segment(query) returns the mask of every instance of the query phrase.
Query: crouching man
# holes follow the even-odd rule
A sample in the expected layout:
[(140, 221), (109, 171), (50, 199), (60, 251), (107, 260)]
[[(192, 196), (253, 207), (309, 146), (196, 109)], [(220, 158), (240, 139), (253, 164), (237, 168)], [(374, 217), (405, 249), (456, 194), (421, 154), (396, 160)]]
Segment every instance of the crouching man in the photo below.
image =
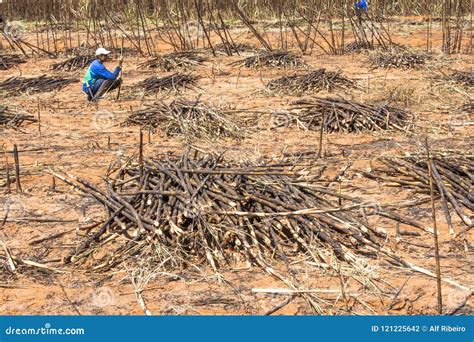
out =
[(121, 84), (122, 80), (119, 76), (120, 76), (123, 57), (120, 57), (119, 64), (115, 69), (113, 73), (107, 70), (103, 63), (108, 61), (110, 52), (103, 48), (98, 48), (95, 53), (97, 59), (92, 62), (84, 77), (83, 81), (82, 90), (86, 94), (89, 101), (93, 101), (103, 97), (106, 93), (115, 89)]

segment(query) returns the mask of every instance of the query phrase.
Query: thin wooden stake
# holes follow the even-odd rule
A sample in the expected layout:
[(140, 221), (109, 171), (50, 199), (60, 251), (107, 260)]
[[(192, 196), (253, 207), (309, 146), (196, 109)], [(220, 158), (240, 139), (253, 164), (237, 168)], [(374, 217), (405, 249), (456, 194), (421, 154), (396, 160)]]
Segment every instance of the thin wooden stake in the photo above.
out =
[(20, 169), (19, 156), (17, 146), (15, 143), (13, 147), (13, 152), (15, 164), (15, 170), (16, 186), (18, 191), (21, 192), (22, 192), (22, 190), (20, 180)]
[(442, 314), (443, 309), (442, 298), (441, 278), (440, 259), (439, 253), (438, 234), (436, 218), (435, 204), (434, 200), (433, 177), (431, 165), (431, 156), (428, 141), (426, 137), (425, 142), (428, 160), (427, 160), (429, 176), (430, 194), (431, 198), (432, 214), (434, 233), (434, 241), (435, 255), (436, 267), (437, 289), (438, 314)]
[(323, 110), (322, 116), (321, 127), (320, 131), (319, 144), (319, 148), (318, 157), (320, 158), (322, 157), (323, 145), (323, 136), (324, 132), (325, 118), (325, 114)]
[(11, 189), (10, 182), (11, 184), (10, 174), (8, 158), (7, 154), (5, 153), (6, 171), (6, 182), (7, 188), (6, 193), (10, 193)]
[(40, 100), (38, 96), (37, 103), (37, 107), (38, 123), (38, 129), (40, 137), (41, 137), (41, 117), (40, 104)]
[(6, 245), (3, 241), (0, 241), (0, 245), (1, 244), (6, 255), (7, 262), (9, 267), (8, 267), (11, 272), (14, 273), (16, 270), (17, 269), (13, 259)]
[(143, 132), (141, 128), (140, 127), (139, 144), (139, 160), (140, 174), (143, 175)]

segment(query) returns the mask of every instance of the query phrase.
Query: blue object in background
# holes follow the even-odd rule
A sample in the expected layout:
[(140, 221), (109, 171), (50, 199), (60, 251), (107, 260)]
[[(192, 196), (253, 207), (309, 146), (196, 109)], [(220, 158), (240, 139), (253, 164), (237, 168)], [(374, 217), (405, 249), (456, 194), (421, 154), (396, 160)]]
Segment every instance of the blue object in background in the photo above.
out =
[(358, 0), (356, 4), (356, 8), (359, 10), (364, 9), (362, 10), (367, 11), (367, 4), (366, 0)]

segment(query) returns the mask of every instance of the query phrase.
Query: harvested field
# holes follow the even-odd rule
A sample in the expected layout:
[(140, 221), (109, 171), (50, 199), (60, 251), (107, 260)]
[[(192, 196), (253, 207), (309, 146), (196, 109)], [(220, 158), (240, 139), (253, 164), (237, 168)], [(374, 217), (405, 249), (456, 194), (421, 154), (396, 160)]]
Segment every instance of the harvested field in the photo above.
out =
[[(159, 11), (150, 1), (138, 15), (134, 5), (112, 0), (116, 17), (103, 12), (103, 3), (92, 0), (87, 8), (67, 6), (54, 0), (28, 14), (29, 2), (18, 0), (18, 6), (8, 6), (8, 15), (25, 20), (21, 34), (11, 31), (0, 39), (1, 56), (20, 56), (22, 62), (0, 70), (0, 305), (1, 314), (162, 315), (317, 315), (406, 315), (467, 314), (473, 312), (473, 211), (472, 100), (469, 78), (472, 67), (471, 32), (463, 3), (450, 16), (437, 10), (444, 7), (436, 0), (428, 13), (427, 3), (369, 2), (369, 16), (360, 18), (330, 3), (312, 5), (257, 1), (235, 8), (224, 2), (212, 2), (212, 13), (203, 5), (199, 14), (193, 2), (165, 1)], [(120, 90), (93, 103), (86, 102), (80, 83), (91, 56), (100, 45), (113, 52), (104, 64), (112, 72), (123, 54), (122, 85)], [(371, 54), (397, 57), (382, 57), (372, 66)], [(400, 17), (406, 11), (415, 15)]]

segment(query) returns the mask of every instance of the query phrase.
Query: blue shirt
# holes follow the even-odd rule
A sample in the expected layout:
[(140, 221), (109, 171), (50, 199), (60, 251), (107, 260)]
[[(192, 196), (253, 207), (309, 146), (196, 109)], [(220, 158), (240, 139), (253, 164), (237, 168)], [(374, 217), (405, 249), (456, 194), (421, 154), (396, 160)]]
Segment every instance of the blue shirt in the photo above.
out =
[(367, 11), (367, 4), (366, 0), (359, 0), (358, 2), (357, 0), (356, 7), (358, 10), (362, 9), (366, 11)]
[(96, 81), (100, 79), (115, 80), (117, 79), (120, 73), (121, 69), (120, 67), (116, 67), (113, 73), (107, 70), (103, 63), (99, 59), (95, 59), (91, 64), (85, 76), (84, 75), (82, 90), (87, 93), (87, 86), (91, 87)]

